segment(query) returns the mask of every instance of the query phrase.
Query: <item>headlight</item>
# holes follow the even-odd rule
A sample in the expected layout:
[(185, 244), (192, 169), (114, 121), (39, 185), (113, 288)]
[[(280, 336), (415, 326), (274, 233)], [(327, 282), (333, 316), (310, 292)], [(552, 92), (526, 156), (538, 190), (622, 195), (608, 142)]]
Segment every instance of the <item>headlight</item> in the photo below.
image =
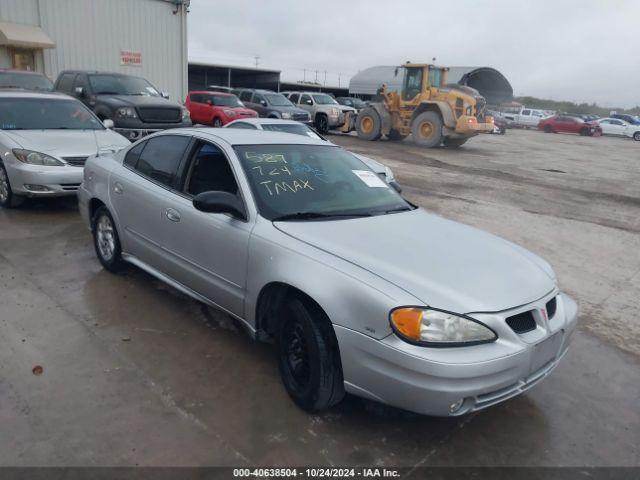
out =
[(391, 182), (395, 180), (395, 178), (393, 172), (389, 167), (385, 166), (385, 169), (384, 169), (387, 182)]
[(230, 117), (232, 117), (236, 116), (236, 112), (232, 110), (223, 110), (224, 114)]
[(65, 164), (59, 160), (48, 155), (38, 152), (28, 150), (18, 149), (13, 149), (13, 155), (20, 161), (24, 163), (33, 165), (52, 166), (64, 166)]
[(190, 112), (186, 107), (182, 107), (182, 120), (190, 119)]
[(287, 112), (282, 112), (281, 116), (283, 120), (284, 119), (290, 119), (291, 117), (291, 113)]
[(135, 109), (131, 107), (121, 107), (116, 110), (116, 116), (120, 118), (137, 118), (137, 115)]
[(428, 346), (464, 346), (495, 341), (498, 337), (493, 330), (481, 323), (468, 317), (448, 312), (428, 308), (408, 307), (394, 309), (389, 316), (393, 330), (399, 337), (408, 342)]

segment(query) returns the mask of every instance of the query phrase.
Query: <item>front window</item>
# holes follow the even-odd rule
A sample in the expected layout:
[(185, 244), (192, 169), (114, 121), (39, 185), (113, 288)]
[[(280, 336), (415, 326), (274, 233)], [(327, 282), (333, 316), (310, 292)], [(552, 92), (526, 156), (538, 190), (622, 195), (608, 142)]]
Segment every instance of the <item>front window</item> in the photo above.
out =
[(0, 74), (0, 87), (9, 88), (23, 88), (29, 90), (34, 90), (53, 91), (53, 83), (47, 78), (41, 75), (15, 72), (5, 72)]
[(375, 215), (411, 209), (410, 205), (354, 155), (336, 146), (306, 145), (245, 145), (234, 147), (248, 179), (260, 213), (264, 217), (271, 220), (290, 215), (311, 214), (333, 218), (344, 216)]
[(338, 102), (332, 97), (328, 95), (324, 94), (317, 94), (312, 96), (316, 104), (325, 105), (338, 104)]
[(91, 75), (89, 79), (92, 89), (95, 94), (127, 95), (133, 95), (152, 96), (157, 97), (161, 95), (148, 81), (142, 78), (122, 75), (98, 74), (100, 75)]
[(316, 139), (322, 140), (322, 138), (310, 128), (307, 125), (299, 123), (274, 123), (272, 124), (263, 124), (262, 129), (266, 131), (275, 131), (294, 134), (307, 136)]
[(204, 98), (211, 101), (213, 105), (217, 106), (234, 107), (243, 107), (243, 105), (238, 98), (234, 95), (209, 95)]
[(264, 94), (265, 97), (268, 103), (272, 106), (283, 106), (290, 107), (294, 105), (283, 95), (279, 94)]
[(36, 98), (0, 98), (0, 129), (7, 130), (40, 130), (57, 129), (80, 130), (101, 130), (105, 128), (94, 114), (80, 102), (75, 100)]

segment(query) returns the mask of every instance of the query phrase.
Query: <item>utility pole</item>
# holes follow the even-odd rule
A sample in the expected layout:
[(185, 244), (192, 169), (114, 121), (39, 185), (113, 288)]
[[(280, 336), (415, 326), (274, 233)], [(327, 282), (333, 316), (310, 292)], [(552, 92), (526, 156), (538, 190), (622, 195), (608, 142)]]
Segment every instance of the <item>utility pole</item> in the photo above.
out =
[(338, 87), (342, 86), (341, 85), (341, 75), (343, 74), (339, 73), (338, 74)]
[(254, 57), (255, 61), (255, 67), (257, 68), (259, 64), (259, 61), (261, 57), (259, 55), (255, 55)]
[(303, 81), (306, 82), (306, 69), (303, 69)]
[(326, 88), (327, 73), (326, 69), (324, 72), (324, 85)]

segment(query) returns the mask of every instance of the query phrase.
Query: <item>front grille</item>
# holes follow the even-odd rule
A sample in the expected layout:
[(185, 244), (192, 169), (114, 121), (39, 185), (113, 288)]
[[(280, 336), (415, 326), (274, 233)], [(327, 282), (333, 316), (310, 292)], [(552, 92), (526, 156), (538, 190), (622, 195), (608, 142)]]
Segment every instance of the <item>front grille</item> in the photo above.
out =
[(63, 157), (63, 158), (69, 165), (81, 167), (84, 166), (88, 157)]
[(547, 313), (548, 319), (552, 319), (555, 315), (557, 306), (556, 297), (555, 297), (548, 302), (547, 302), (545, 306)]
[(139, 107), (138, 112), (141, 120), (145, 122), (150, 122), (159, 123), (164, 122), (175, 123), (180, 122), (182, 114), (181, 109), (171, 108), (145, 107)]
[(536, 323), (532, 311), (526, 311), (518, 314), (507, 318), (506, 323), (511, 327), (513, 331), (519, 334), (525, 333), (536, 329)]
[(292, 115), (292, 119), (296, 121), (308, 121), (309, 119), (309, 115), (304, 113), (295, 113)]

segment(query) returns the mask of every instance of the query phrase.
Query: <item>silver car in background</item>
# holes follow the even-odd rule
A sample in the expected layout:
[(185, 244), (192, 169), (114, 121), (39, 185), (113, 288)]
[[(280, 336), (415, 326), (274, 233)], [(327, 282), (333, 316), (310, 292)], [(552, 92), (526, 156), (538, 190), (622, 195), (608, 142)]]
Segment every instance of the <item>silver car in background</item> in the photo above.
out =
[[(225, 125), (225, 128), (234, 128), (254, 130), (272, 131), (302, 135), (328, 142), (330, 141), (321, 135), (306, 124), (297, 121), (268, 118), (252, 118), (236, 120)], [(351, 152), (368, 166), (368, 167), (400, 193), (402, 189), (396, 180), (393, 171), (388, 167), (368, 157)]]
[(559, 289), (554, 272), (547, 262), (518, 246), (487, 233), (437, 216), (408, 203), (355, 156), (333, 144), (300, 135), (226, 128), (173, 130), (153, 135), (116, 154), (89, 158), (78, 195), (81, 213), (92, 230), (97, 257), (106, 269), (117, 272), (128, 261), (181, 291), (238, 319), (256, 340), (275, 340), (279, 367), (284, 386), (298, 406), (316, 412), (339, 402), (346, 392), (424, 414), (454, 416), (480, 410), (526, 391), (553, 371), (565, 353), (576, 325), (577, 305)]
[(11, 208), (19, 205), (25, 197), (47, 197), (75, 195), (82, 180), (82, 171), (87, 157), (102, 152), (119, 150), (131, 144), (124, 137), (106, 128), (96, 116), (79, 101), (63, 94), (0, 90), (0, 206)]

